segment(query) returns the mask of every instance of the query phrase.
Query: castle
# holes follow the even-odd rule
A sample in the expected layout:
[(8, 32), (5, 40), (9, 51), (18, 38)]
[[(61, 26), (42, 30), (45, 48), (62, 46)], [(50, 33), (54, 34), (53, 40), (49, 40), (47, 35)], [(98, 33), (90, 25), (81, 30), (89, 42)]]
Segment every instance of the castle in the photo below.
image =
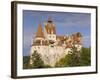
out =
[(58, 61), (66, 55), (69, 54), (72, 49), (70, 49), (74, 46), (73, 45), (77, 48), (77, 51), (80, 51), (82, 47), (82, 37), (81, 33), (78, 32), (73, 34), (69, 36), (63, 35), (61, 36), (56, 34), (56, 27), (54, 23), (50, 17), (49, 17), (47, 21), (44, 26), (44, 30), (42, 30), (42, 26), (43, 25), (39, 24), (38, 29), (33, 40), (31, 48), (30, 63), (30, 64), (34, 63), (32, 61), (32, 53), (33, 55), (34, 51), (37, 51), (41, 56), (42, 61), (43, 60), (46, 65), (54, 66), (57, 61)]

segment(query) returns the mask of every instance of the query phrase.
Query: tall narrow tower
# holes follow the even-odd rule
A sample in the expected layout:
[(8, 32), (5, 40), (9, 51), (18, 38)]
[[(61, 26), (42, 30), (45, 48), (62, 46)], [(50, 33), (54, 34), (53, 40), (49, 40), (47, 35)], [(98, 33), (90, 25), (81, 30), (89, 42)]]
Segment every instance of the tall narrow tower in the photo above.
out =
[(45, 24), (45, 35), (48, 40), (51, 40), (56, 41), (56, 32), (55, 25), (52, 20), (50, 16)]
[(38, 29), (36, 33), (35, 37), (33, 41), (31, 49), (31, 53), (32, 53), (36, 50), (39, 51), (38, 48), (40, 46), (42, 46), (45, 39), (44, 34), (42, 30), (42, 28), (41, 24), (39, 24)]
[(43, 40), (44, 38), (44, 34), (42, 30), (42, 26), (43, 25), (39, 24), (38, 29), (36, 33), (35, 39), (38, 40)]

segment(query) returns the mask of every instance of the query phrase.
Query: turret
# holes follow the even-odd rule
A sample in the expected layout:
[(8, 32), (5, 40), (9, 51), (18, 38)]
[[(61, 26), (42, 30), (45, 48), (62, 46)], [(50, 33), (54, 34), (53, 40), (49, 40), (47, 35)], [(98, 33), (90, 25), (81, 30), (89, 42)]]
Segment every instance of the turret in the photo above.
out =
[(36, 34), (35, 38), (39, 38), (44, 39), (44, 34), (42, 30), (42, 26), (43, 25), (39, 24), (38, 29), (36, 33)]
[(47, 39), (51, 40), (56, 41), (56, 31), (55, 26), (51, 18), (50, 16), (45, 24), (45, 35)]

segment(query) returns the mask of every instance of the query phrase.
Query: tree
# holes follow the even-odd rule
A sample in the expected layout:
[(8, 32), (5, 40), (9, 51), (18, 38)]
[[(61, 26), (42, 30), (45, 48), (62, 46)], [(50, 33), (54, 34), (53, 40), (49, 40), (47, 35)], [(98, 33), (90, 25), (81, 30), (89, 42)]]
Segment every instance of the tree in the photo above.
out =
[(29, 63), (30, 57), (29, 56), (23, 56), (23, 69), (28, 69), (29, 68), (28, 65), (29, 67)]
[(77, 51), (77, 49), (74, 45), (72, 48), (72, 50), (70, 54), (68, 54), (67, 63), (69, 66), (79, 66), (80, 64), (80, 55), (81, 51)]
[(81, 66), (86, 66), (91, 65), (91, 48), (82, 48), (81, 58), (80, 63)]
[(44, 67), (44, 63), (42, 59), (41, 58), (40, 54), (36, 51), (34, 51), (33, 55), (32, 53), (32, 58), (33, 64), (29, 66), (31, 67), (29, 68), (43, 68)]
[(58, 67), (67, 67), (80, 66), (80, 51), (77, 51), (77, 48), (73, 46), (71, 52), (69, 52), (66, 56), (62, 58), (57, 62), (55, 66)]

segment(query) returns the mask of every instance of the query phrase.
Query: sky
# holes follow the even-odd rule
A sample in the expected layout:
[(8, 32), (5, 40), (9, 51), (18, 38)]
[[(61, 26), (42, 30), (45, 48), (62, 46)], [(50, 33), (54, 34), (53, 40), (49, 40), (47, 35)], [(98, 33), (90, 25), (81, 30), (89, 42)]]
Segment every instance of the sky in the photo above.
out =
[(91, 44), (90, 40), (91, 36), (91, 14), (89, 13), (83, 13), (67, 12), (59, 12), (43, 11), (39, 11), (27, 10), (23, 10), (23, 55), (26, 56), (30, 54), (31, 44), (32, 46), (32, 41), (34, 37), (38, 27), (39, 23), (41, 23), (42, 27), (42, 29), (44, 29), (44, 25), (48, 19), (48, 17), (51, 17), (52, 20), (56, 26), (56, 29), (57, 35), (70, 35), (74, 33), (79, 32), (82, 34), (83, 38), (83, 45), (84, 47), (88, 47), (92, 46), (89, 44)]

